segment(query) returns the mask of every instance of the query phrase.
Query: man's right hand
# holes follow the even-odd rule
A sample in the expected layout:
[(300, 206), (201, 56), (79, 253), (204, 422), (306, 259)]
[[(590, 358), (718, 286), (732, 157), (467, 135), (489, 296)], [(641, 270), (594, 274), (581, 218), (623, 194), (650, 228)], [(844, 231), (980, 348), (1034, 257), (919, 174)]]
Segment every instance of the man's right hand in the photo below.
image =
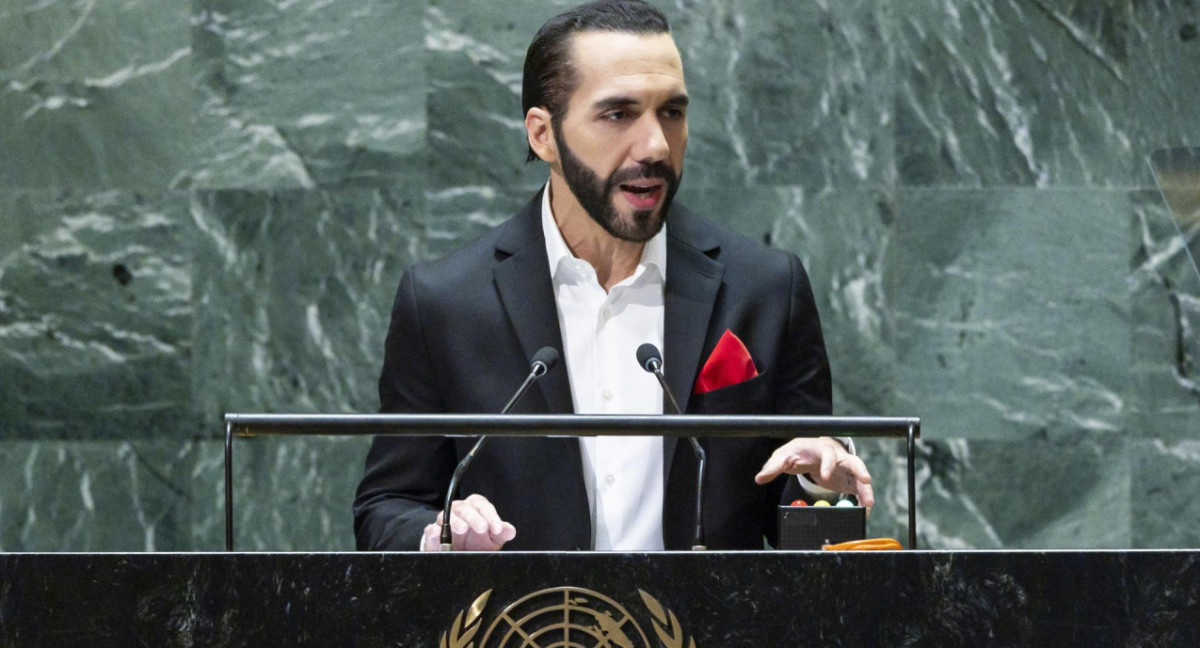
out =
[[(452, 546), (454, 551), (496, 551), (516, 536), (516, 530), (513, 525), (502, 520), (493, 505), (483, 496), (473, 493), (465, 499), (452, 502), (450, 526), (452, 535)], [(436, 521), (424, 528), (423, 551), (438, 551), (440, 547), (440, 538), (443, 513), (439, 512)]]

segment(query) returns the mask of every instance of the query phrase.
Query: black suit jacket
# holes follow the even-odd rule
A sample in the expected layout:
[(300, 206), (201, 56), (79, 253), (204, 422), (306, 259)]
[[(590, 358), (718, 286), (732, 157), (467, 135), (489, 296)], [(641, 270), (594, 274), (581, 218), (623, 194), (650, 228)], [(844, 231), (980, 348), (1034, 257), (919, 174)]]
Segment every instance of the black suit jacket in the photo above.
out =
[[(828, 414), (831, 410), (830, 372), (809, 280), (798, 258), (719, 228), (676, 204), (669, 214), (663, 358), (668, 382), (684, 412), (699, 414)], [(521, 212), (468, 246), (439, 260), (415, 265), (404, 274), (395, 299), (379, 387), (382, 411), (414, 413), (498, 413), (528, 371), (530, 357), (543, 345), (563, 349), (541, 222), (539, 193)], [(460, 484), (460, 494), (484, 494), (518, 531), (506, 548), (517, 550), (590, 549), (591, 524), (578, 439), (495, 439), (487, 442)], [(356, 538), (360, 549), (416, 550), (424, 527), (436, 517), (455, 464), (474, 442), (470, 439), (377, 437), (372, 444), (354, 506)], [(764, 538), (775, 544), (776, 514), (788, 478), (760, 487), (752, 480), (780, 439), (702, 439), (708, 456), (704, 513), (707, 545), (714, 549), (760, 549)], [(670, 550), (690, 547), (696, 463), (688, 444), (664, 438), (664, 545)], [(698, 371), (726, 328), (745, 342), (761, 375), (746, 382), (700, 395), (691, 394)], [(538, 381), (514, 411), (525, 413), (571, 413), (573, 407), (567, 371), (561, 366)]]

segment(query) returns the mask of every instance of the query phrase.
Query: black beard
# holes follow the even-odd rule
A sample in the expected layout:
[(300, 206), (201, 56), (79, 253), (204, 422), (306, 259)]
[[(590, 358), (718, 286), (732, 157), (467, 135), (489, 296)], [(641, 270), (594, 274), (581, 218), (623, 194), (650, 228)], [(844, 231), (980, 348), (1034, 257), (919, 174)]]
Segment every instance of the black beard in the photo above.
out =
[[(679, 178), (668, 164), (661, 161), (617, 170), (604, 181), (572, 153), (561, 133), (561, 128), (555, 128), (554, 133), (564, 177), (568, 187), (589, 216), (609, 234), (618, 239), (632, 242), (643, 243), (651, 239), (661, 231), (679, 183)], [(660, 178), (666, 181), (664, 198), (658, 209), (635, 210), (630, 220), (623, 220), (613, 204), (614, 191), (621, 184), (644, 178)]]

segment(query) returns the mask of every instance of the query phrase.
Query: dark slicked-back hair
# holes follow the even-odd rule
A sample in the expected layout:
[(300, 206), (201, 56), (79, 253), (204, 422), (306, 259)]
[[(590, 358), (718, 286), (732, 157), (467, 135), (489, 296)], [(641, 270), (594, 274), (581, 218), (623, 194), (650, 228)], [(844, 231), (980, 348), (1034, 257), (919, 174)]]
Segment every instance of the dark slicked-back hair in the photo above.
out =
[[(565, 115), (568, 99), (577, 86), (570, 60), (571, 37), (580, 32), (605, 31), (645, 35), (666, 33), (670, 31), (667, 19), (657, 8), (641, 0), (595, 0), (569, 10), (551, 19), (540, 28), (528, 49), (524, 64), (522, 94), (522, 115), (527, 114), (530, 108), (542, 107), (549, 111), (556, 128)], [(539, 159), (530, 146), (526, 162)]]

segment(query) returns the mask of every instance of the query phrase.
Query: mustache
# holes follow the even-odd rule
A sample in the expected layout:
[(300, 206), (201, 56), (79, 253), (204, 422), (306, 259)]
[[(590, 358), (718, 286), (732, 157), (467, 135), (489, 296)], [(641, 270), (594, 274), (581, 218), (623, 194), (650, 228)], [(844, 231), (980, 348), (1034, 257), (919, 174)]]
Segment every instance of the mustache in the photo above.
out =
[(678, 177), (671, 167), (664, 162), (660, 161), (648, 164), (643, 164), (633, 167), (620, 169), (611, 175), (608, 182), (609, 188), (635, 180), (657, 178), (666, 180), (669, 185), (675, 185), (678, 181)]

